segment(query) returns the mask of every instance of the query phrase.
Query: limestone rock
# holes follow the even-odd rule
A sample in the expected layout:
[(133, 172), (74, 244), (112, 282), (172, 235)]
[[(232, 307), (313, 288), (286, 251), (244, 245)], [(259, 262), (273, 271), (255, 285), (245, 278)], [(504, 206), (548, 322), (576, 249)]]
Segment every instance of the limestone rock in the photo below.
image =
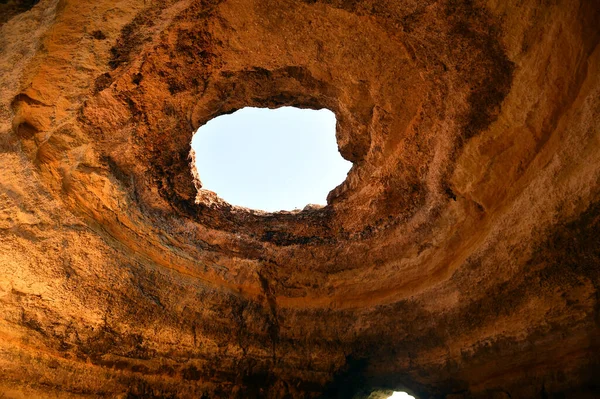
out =
[[(0, 5), (0, 321), (0, 397), (72, 398), (95, 397), (150, 398), (365, 398), (405, 389), (421, 398), (587, 398), (599, 395), (600, 367), (600, 6), (597, 0), (96, 0), (41, 0), (36, 4), (11, 0)], [(231, 206), (212, 193), (201, 191), (190, 166), (190, 140), (196, 129), (212, 118), (247, 106), (329, 108), (338, 116), (337, 139), (342, 156), (355, 163), (346, 181), (330, 193), (327, 207), (271, 214)]]

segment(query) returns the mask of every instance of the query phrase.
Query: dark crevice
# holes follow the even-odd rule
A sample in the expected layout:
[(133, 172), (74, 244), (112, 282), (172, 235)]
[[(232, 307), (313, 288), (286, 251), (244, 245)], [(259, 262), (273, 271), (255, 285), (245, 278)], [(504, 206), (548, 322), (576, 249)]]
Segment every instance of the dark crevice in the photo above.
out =
[(15, 16), (21, 13), (25, 12), (29, 10), (39, 3), (39, 0), (0, 0), (0, 26)]

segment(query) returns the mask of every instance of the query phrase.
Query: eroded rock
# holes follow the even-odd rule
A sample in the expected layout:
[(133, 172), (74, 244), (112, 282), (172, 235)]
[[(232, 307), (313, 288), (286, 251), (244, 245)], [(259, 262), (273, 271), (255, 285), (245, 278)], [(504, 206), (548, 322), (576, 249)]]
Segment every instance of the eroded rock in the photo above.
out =
[[(7, 397), (116, 397), (241, 398), (368, 397), (373, 391), (408, 390), (420, 397), (594, 397), (599, 379), (599, 304), (600, 102), (600, 8), (596, 1), (431, 1), (233, 0), (107, 1), (43, 0), (28, 11), (0, 19), (0, 211), (0, 392)], [(246, 106), (272, 107), (289, 106), (332, 109), (338, 118), (337, 137), (341, 155), (355, 163), (346, 181), (330, 193), (327, 207), (271, 214), (233, 207), (207, 192), (198, 192), (190, 166), (190, 141), (195, 130), (210, 119)]]

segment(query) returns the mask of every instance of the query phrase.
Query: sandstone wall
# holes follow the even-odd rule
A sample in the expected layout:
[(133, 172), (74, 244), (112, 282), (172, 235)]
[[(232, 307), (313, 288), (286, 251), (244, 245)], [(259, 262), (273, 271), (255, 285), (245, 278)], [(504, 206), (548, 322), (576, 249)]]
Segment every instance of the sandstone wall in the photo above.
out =
[[(78, 398), (89, 397), (156, 398), (364, 398), (374, 390), (404, 389), (422, 398), (590, 398), (600, 395), (600, 7), (598, 0), (98, 0), (42, 0), (36, 4), (10, 0), (0, 26), (0, 397)], [(330, 193), (326, 208), (271, 214), (233, 207), (201, 189), (190, 168), (190, 137), (208, 119), (248, 106), (284, 107), (330, 108), (338, 116), (337, 138), (341, 154), (354, 163), (346, 181)]]

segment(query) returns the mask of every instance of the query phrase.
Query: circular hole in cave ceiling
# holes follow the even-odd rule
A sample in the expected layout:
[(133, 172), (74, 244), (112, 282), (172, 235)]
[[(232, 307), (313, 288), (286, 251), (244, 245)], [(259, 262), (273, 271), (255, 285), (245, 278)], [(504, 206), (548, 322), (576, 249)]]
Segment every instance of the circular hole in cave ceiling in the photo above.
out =
[(345, 179), (352, 163), (343, 159), (339, 152), (335, 136), (336, 122), (334, 113), (326, 109), (317, 110), (283, 107), (275, 109), (246, 107), (231, 114), (214, 118), (198, 129), (192, 140), (193, 161), (203, 190), (213, 191), (222, 199), (233, 205), (270, 212), (301, 209), (310, 204), (325, 205), (328, 193)]

